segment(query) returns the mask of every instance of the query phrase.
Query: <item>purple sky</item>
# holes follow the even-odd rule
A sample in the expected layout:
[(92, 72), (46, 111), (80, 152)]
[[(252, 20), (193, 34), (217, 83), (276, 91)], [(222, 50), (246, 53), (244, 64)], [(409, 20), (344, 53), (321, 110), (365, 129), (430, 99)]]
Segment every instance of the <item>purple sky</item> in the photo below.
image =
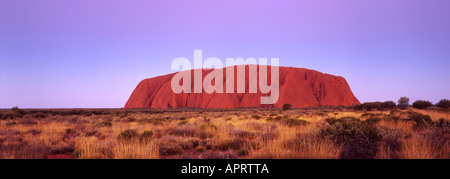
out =
[(378, 0), (374, 1), (352, 0), (275, 0), (271, 1), (257, 0), (248, 1), (238, 0), (151, 0), (2, 0), (0, 4), (0, 109), (15, 106), (26, 108), (91, 108), (122, 107), (137, 84), (143, 79), (170, 73), (170, 64), (175, 57), (187, 57), (193, 61), (193, 49), (202, 49), (204, 57), (219, 57), (225, 62), (225, 57), (280, 57), (280, 65), (308, 68), (331, 74), (345, 77), (357, 98), (362, 102), (371, 101), (397, 100), (400, 96), (409, 96), (411, 100), (424, 99), (436, 102), (443, 98), (450, 98), (450, 0)]

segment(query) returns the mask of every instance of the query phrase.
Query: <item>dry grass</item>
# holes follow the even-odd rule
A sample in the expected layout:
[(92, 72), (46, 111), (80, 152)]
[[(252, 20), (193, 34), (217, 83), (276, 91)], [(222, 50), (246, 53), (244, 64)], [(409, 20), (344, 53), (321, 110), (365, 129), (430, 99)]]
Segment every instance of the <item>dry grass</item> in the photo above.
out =
[[(448, 121), (449, 112), (438, 110), (422, 110), (412, 109), (402, 110), (392, 113), (388, 111), (357, 111), (346, 109), (320, 108), (322, 109), (295, 109), (281, 112), (275, 109), (240, 109), (218, 110), (187, 109), (171, 110), (94, 110), (90, 111), (62, 110), (25, 111), (23, 116), (12, 119), (0, 120), (0, 158), (7, 159), (47, 158), (57, 154), (63, 154), (78, 159), (138, 159), (183, 158), (201, 159), (206, 158), (240, 158), (263, 159), (338, 159), (348, 152), (349, 146), (353, 150), (360, 150), (357, 146), (369, 146), (377, 150), (374, 158), (383, 159), (401, 158), (406, 159), (416, 159), (450, 158), (449, 126), (431, 126), (424, 128), (414, 128), (414, 121), (408, 121), (408, 112), (416, 112), (430, 116), (435, 123), (441, 119)], [(351, 117), (362, 120), (354, 125), (346, 128), (339, 124), (331, 124), (325, 119), (332, 118), (338, 119)], [(367, 134), (380, 136), (366, 144), (360, 144), (359, 137), (365, 138)], [(381, 119), (371, 124), (365, 122), (372, 116)], [(0, 113), (11, 113), (8, 109)], [(355, 132), (361, 134), (349, 135)], [(367, 152), (362, 147), (361, 152)], [(340, 137), (347, 137), (343, 141)]]
[(435, 153), (439, 152), (437, 151), (433, 151), (433, 147), (429, 141), (424, 140), (424, 138), (418, 135), (414, 135), (410, 138), (404, 140), (404, 144), (402, 146), (401, 154), (401, 158), (408, 159), (434, 159), (435, 157)]

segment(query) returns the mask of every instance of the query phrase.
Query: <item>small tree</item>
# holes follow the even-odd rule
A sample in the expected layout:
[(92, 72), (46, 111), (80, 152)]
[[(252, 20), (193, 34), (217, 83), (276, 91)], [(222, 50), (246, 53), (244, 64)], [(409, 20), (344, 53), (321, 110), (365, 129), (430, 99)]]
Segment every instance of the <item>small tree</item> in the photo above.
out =
[(429, 107), (432, 106), (432, 103), (429, 101), (422, 100), (418, 100), (413, 103), (413, 107), (419, 109), (424, 109)]
[(436, 104), (438, 107), (448, 109), (450, 106), (450, 100), (446, 99), (443, 99), (441, 100)]
[(11, 110), (12, 112), (15, 117), (19, 117), (20, 118), (24, 116), (25, 113), (26, 112), (20, 109), (16, 106), (14, 108), (13, 106)]
[(282, 109), (283, 111), (290, 110), (292, 107), (292, 105), (288, 103), (287, 103), (283, 105)]
[(401, 97), (398, 101), (398, 106), (399, 108), (404, 109), (409, 105), (409, 100), (411, 100), (407, 97)]

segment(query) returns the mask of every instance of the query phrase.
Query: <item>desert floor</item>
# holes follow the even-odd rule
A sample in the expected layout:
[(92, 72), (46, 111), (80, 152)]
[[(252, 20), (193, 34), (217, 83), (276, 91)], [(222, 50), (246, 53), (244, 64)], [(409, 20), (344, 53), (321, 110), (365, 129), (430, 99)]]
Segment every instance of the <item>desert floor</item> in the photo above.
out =
[(450, 110), (432, 107), (425, 110), (410, 108), (379, 111), (356, 111), (352, 108), (336, 107), (293, 109), (289, 110), (253, 108), (223, 109), (173, 109), (169, 110), (147, 109), (136, 109), (132, 110), (120, 109), (9, 109), (0, 110), (0, 159), (56, 159), (60, 158), (67, 159), (142, 159), (253, 159), (311, 159), (365, 158), (386, 159), (450, 159)]

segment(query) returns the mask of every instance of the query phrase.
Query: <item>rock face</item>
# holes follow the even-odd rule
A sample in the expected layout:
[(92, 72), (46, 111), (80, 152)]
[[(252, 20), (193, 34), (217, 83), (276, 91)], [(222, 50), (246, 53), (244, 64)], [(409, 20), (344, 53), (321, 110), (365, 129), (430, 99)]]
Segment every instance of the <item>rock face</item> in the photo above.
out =
[[(194, 70), (190, 70), (192, 75), (191, 79), (192, 93), (183, 93), (177, 94), (172, 91), (171, 86), (171, 80), (175, 73), (143, 80), (138, 85), (131, 95), (124, 108), (162, 108), (160, 109), (187, 107), (210, 108), (258, 107), (270, 107), (281, 108), (284, 104), (289, 103), (295, 108), (325, 106), (348, 106), (360, 104), (358, 100), (353, 94), (347, 82), (343, 77), (326, 74), (316, 71), (302, 68), (284, 67), (279, 67), (279, 98), (278, 102), (272, 105), (260, 105), (260, 96), (268, 96), (259, 92), (259, 86), (257, 93), (249, 93), (249, 65), (247, 65), (245, 82), (246, 89), (246, 93), (225, 93), (226, 83), (226, 69), (222, 70), (224, 74), (223, 79), (224, 93), (193, 93), (194, 77)], [(213, 70), (203, 70), (202, 74), (203, 78)], [(234, 68), (235, 76), (235, 84), (236, 82), (237, 70), (236, 66), (225, 68)], [(269, 65), (268, 75), (270, 80), (270, 67)]]

